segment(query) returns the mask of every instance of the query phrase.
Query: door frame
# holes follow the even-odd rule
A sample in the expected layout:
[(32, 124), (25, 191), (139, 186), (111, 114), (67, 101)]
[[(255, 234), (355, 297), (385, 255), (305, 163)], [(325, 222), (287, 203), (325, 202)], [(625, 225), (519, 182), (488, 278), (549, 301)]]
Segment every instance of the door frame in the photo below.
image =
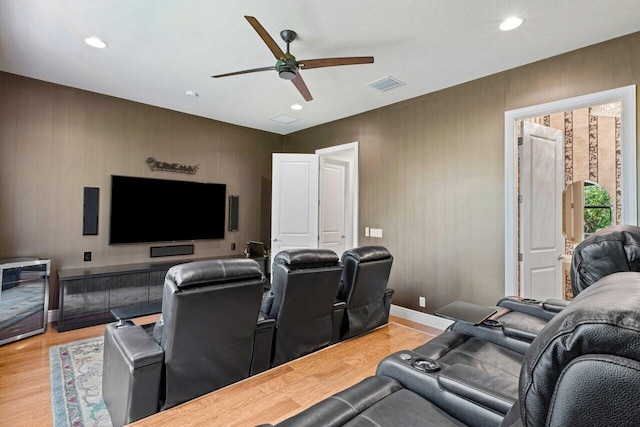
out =
[(348, 154), (348, 157), (354, 161), (350, 162), (348, 190), (347, 193), (347, 203), (351, 203), (352, 207), (352, 211), (351, 226), (348, 231), (350, 234), (351, 247), (358, 247), (358, 238), (359, 186), (358, 169), (359, 147), (358, 141), (348, 143), (316, 150), (315, 153), (322, 157), (338, 156), (341, 154)]
[(517, 201), (518, 159), (518, 144), (516, 134), (516, 121), (524, 119), (562, 111), (574, 110), (611, 102), (622, 102), (621, 130), (622, 136), (622, 180), (621, 184), (622, 198), (622, 223), (637, 226), (636, 122), (636, 85), (631, 85), (624, 87), (518, 109), (506, 111), (504, 124), (505, 146), (505, 295), (518, 295), (517, 281), (518, 239), (517, 233), (518, 205)]

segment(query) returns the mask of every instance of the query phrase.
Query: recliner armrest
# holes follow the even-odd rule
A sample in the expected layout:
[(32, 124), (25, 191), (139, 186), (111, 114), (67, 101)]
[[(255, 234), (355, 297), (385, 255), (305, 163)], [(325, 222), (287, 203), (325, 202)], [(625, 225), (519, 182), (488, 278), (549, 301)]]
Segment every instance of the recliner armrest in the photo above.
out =
[(251, 365), (251, 375), (253, 375), (268, 370), (270, 366), (274, 332), (275, 328), (276, 320), (272, 318), (265, 317), (263, 313), (260, 313), (257, 323), (254, 340), (254, 344)]
[(103, 397), (114, 426), (124, 425), (158, 412), (159, 406), (159, 394), (164, 351), (143, 328), (128, 323), (119, 325), (114, 323), (107, 326), (105, 331), (102, 387)]
[(549, 320), (555, 316), (556, 312), (545, 310), (541, 301), (512, 296), (501, 299), (496, 306), (507, 308), (511, 310), (531, 315), (544, 320)]
[(385, 293), (383, 299), (384, 306), (386, 319), (388, 323), (388, 321), (390, 310), (391, 303), (393, 294), (395, 293), (394, 289), (389, 288), (385, 288)]
[(570, 301), (563, 300), (557, 299), (548, 299), (543, 302), (543, 308), (548, 311), (555, 312), (553, 313), (558, 313), (568, 306), (570, 302)]
[(340, 341), (341, 332), (343, 324), (344, 319), (344, 315), (346, 308), (346, 301), (336, 301), (333, 308), (332, 315), (332, 326), (333, 324), (332, 333), (332, 338), (330, 344), (334, 344)]
[(514, 381), (510, 378), (498, 376), (492, 373), (466, 365), (454, 364), (444, 369), (438, 373), (438, 382), (443, 389), (496, 411), (506, 415), (516, 401), (509, 396), (517, 395), (518, 391), (518, 382)]
[(274, 296), (273, 292), (271, 290), (266, 293), (263, 296), (261, 304), (260, 312), (266, 314), (264, 315), (268, 315), (270, 312), (273, 304)]
[[(405, 388), (419, 395), (445, 410), (466, 425), (499, 425), (505, 414), (470, 400), (449, 390), (444, 395), (438, 378), (441, 373), (449, 369), (450, 365), (438, 362), (440, 370), (432, 372), (422, 372), (411, 365), (414, 360), (425, 359), (425, 355), (409, 350), (404, 350), (392, 354), (381, 361), (376, 370), (376, 375), (386, 376), (397, 380)], [(483, 388), (492, 390), (492, 383), (485, 383)], [(517, 389), (518, 384), (516, 379), (513, 383)], [(497, 383), (499, 388), (503, 384)]]

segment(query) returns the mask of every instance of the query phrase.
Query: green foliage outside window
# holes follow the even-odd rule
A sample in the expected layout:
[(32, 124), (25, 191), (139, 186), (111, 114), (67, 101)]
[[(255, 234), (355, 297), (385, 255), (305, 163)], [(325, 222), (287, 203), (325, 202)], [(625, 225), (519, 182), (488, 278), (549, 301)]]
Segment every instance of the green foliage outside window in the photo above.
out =
[(584, 190), (584, 231), (589, 234), (595, 232), (612, 224), (612, 206), (610, 197), (606, 190), (599, 185), (593, 184), (585, 183)]

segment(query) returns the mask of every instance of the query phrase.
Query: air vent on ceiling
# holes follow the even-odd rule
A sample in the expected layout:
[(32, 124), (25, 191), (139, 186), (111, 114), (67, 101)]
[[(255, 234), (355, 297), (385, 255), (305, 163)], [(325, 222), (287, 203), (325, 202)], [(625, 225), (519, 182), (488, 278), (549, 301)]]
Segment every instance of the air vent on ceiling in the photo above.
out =
[(405, 85), (406, 84), (390, 76), (388, 76), (368, 84), (368, 86), (383, 92)]
[(282, 114), (271, 118), (271, 120), (281, 123), (286, 124), (288, 124), (294, 122), (300, 119), (292, 117)]

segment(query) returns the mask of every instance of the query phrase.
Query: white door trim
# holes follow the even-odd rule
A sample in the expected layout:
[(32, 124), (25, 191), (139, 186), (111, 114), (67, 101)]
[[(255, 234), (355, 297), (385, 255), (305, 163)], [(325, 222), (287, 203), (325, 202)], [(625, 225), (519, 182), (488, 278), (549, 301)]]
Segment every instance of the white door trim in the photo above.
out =
[(358, 140), (354, 142), (348, 143), (321, 149), (316, 150), (315, 153), (321, 156), (326, 155), (333, 155), (341, 153), (339, 152), (352, 151), (353, 153), (353, 162), (351, 162), (352, 168), (349, 172), (351, 178), (350, 181), (353, 207), (352, 230), (352, 247), (358, 247), (358, 230), (359, 225), (358, 221), (359, 213), (359, 180), (358, 171), (359, 145)]
[(504, 132), (505, 136), (505, 295), (517, 295), (517, 265), (518, 243), (516, 231), (517, 215), (517, 175), (518, 153), (515, 126), (516, 120), (528, 118), (561, 111), (573, 110), (610, 102), (622, 101), (622, 180), (621, 184), (622, 196), (622, 220), (623, 224), (637, 225), (636, 139), (636, 85), (630, 85), (625, 87), (513, 110), (505, 112)]

